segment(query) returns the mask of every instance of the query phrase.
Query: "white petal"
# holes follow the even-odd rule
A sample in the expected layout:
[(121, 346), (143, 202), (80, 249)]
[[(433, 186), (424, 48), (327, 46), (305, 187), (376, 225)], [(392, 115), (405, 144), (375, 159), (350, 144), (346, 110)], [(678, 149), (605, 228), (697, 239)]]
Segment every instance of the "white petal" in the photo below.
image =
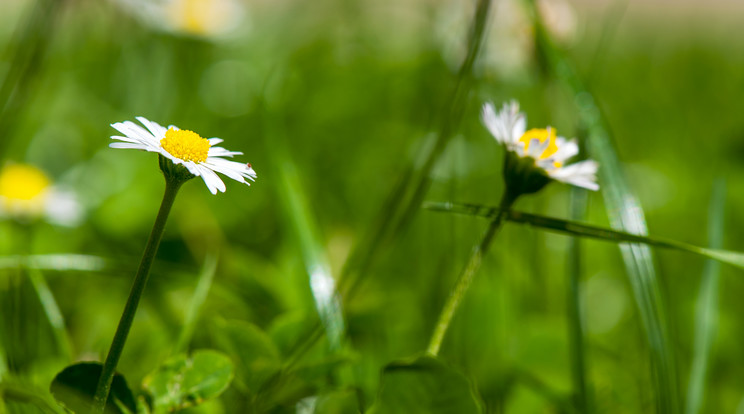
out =
[(200, 172), (203, 180), (212, 194), (216, 194), (218, 190), (221, 192), (226, 192), (226, 187), (224, 183), (212, 170), (205, 166), (199, 165)]
[(558, 150), (550, 157), (557, 161), (562, 163), (566, 160), (578, 154), (579, 152), (579, 148), (576, 140), (566, 141), (563, 137), (558, 137), (557, 142)]
[(529, 144), (528, 155), (536, 160), (538, 160), (549, 144), (549, 139), (542, 142), (538, 139), (532, 139)]
[(159, 141), (151, 133), (140, 126), (135, 124), (130, 121), (124, 121), (126, 122), (117, 123), (110, 125), (120, 132), (126, 135), (128, 138), (133, 139), (146, 144), (154, 146), (159, 146)]
[(241, 152), (231, 151), (224, 149), (226, 148), (218, 147), (211, 147), (208, 152), (208, 156), (211, 157), (231, 157), (235, 155), (240, 155), (244, 154)]
[(159, 139), (159, 140), (165, 137), (166, 129), (156, 122), (152, 121), (140, 116), (135, 118), (140, 121), (153, 135), (155, 137)]
[(110, 148), (125, 149), (132, 149), (149, 150), (151, 151), (151, 147), (138, 143), (120, 142), (110, 143), (109, 146)]
[(208, 140), (211, 146), (217, 145), (225, 140), (219, 138), (213, 137), (215, 138), (209, 138)]

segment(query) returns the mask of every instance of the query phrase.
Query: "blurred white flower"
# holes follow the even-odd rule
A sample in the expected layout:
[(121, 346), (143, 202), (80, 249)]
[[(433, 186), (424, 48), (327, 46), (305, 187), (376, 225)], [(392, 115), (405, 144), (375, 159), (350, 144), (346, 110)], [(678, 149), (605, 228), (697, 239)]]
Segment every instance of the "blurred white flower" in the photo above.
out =
[(212, 194), (226, 191), (225, 183), (215, 174), (218, 172), (236, 181), (250, 185), (245, 179), (254, 181), (257, 175), (250, 165), (224, 159), (223, 157), (231, 157), (242, 154), (242, 152), (229, 151), (221, 147), (213, 146), (224, 141), (218, 138), (203, 138), (193, 131), (182, 130), (172, 125), (167, 129), (158, 124), (143, 117), (136, 117), (147, 129), (129, 121), (112, 124), (111, 126), (126, 136), (111, 136), (112, 139), (123, 141), (110, 144), (111, 148), (138, 149), (158, 153), (177, 165), (183, 165), (192, 175), (201, 177)]
[(212, 37), (226, 35), (245, 25), (246, 13), (245, 5), (240, 0), (115, 0), (131, 13), (135, 15), (155, 29), (206, 37)]
[(74, 193), (51, 184), (51, 180), (39, 169), (31, 165), (10, 163), (4, 166), (0, 172), (0, 217), (16, 219), (22, 221), (33, 220), (42, 218), (50, 223), (65, 226), (73, 226), (79, 223), (82, 218), (83, 210)]
[[(582, 161), (567, 165), (566, 161), (578, 154), (579, 148), (575, 139), (567, 140), (563, 137), (557, 136), (555, 128), (537, 129), (526, 130), (526, 116), (519, 111), (519, 105), (515, 100), (503, 105), (501, 111), (496, 112), (493, 104), (489, 102), (483, 105), (481, 117), (484, 124), (495, 139), (506, 147), (507, 151), (515, 155), (519, 158), (516, 163), (520, 164), (516, 174), (527, 175), (535, 172), (555, 180), (592, 190), (599, 190), (596, 175), (598, 168), (597, 162), (590, 160)], [(538, 191), (533, 188), (537, 185), (532, 182), (528, 192)], [(507, 174), (514, 174), (516, 171), (507, 171)]]
[[(535, 45), (534, 30), (529, 12), (523, 1), (516, 0), (500, 0), (492, 2), (481, 53), (476, 61), (477, 68), (487, 72), (492, 71), (501, 76), (517, 77), (529, 73), (524, 70), (533, 58)], [(458, 68), (466, 54), (469, 30), (473, 20), (476, 1), (448, 0), (438, 9), (435, 35), (441, 46), (443, 57), (452, 68)], [(564, 0), (538, 0), (537, 6), (543, 22), (548, 32), (560, 42), (569, 43), (574, 40), (578, 31), (578, 20), (572, 6)]]

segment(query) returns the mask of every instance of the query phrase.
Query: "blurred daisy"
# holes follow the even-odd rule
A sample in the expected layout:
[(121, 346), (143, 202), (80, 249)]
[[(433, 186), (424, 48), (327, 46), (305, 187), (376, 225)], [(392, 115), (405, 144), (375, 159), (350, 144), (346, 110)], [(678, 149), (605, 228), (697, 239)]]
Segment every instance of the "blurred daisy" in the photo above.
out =
[(156, 30), (167, 30), (178, 33), (182, 33), (204, 37), (217, 37), (227, 35), (239, 28), (244, 28), (246, 11), (243, 2), (236, 0), (115, 0), (128, 10), (139, 17)]
[(138, 149), (158, 153), (176, 165), (183, 165), (192, 175), (201, 177), (212, 194), (226, 191), (225, 185), (216, 173), (218, 172), (236, 181), (249, 185), (249, 180), (255, 180), (256, 174), (250, 165), (224, 159), (223, 157), (231, 157), (242, 154), (242, 152), (229, 151), (221, 147), (215, 146), (224, 140), (217, 138), (203, 138), (193, 131), (182, 130), (172, 125), (167, 129), (158, 124), (143, 117), (136, 117), (147, 129), (130, 121), (115, 123), (111, 126), (126, 136), (111, 136), (112, 139), (123, 141), (110, 144), (110, 148), (123, 148)]
[(522, 187), (521, 192), (526, 193), (537, 191), (550, 181), (545, 179), (540, 176), (592, 190), (599, 190), (596, 175), (598, 164), (591, 159), (567, 165), (568, 160), (578, 154), (579, 148), (575, 139), (569, 140), (559, 136), (554, 128), (526, 130), (526, 116), (519, 111), (519, 104), (515, 101), (503, 105), (501, 111), (497, 112), (492, 103), (485, 103), (482, 109), (482, 121), (496, 140), (505, 146), (508, 152), (505, 168), (508, 183), (518, 181)]
[(51, 223), (66, 226), (73, 226), (79, 223), (82, 216), (82, 208), (74, 194), (70, 192), (53, 185), (51, 181), (43, 171), (31, 165), (10, 163), (4, 166), (0, 171), (0, 217), (11, 218), (22, 221), (34, 220), (42, 218)]

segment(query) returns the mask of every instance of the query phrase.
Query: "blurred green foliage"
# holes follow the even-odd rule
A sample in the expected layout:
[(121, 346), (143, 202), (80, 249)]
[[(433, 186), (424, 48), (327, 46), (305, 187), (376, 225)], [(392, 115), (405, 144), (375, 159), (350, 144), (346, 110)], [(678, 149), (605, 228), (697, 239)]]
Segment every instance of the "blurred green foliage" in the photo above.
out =
[[(2, 160), (33, 163), (78, 194), (87, 219), (75, 229), (39, 223), (0, 222), (0, 254), (90, 254), (106, 259), (102, 270), (44, 269), (43, 273), (62, 315), (73, 354), (70, 360), (25, 267), (10, 266), (0, 269), (0, 395), (0, 412), (45, 412), (51, 379), (68, 364), (105, 358), (164, 186), (153, 154), (109, 149), (110, 124), (139, 116), (225, 139), (225, 148), (246, 152), (238, 159), (253, 164), (259, 179), (250, 189), (229, 181), (227, 193), (212, 197), (196, 179), (180, 192), (118, 370), (133, 388), (174, 353), (205, 258), (216, 253), (219, 259), (209, 293), (199, 311), (187, 351), (215, 348), (234, 358), (236, 378), (219, 398), (188, 410), (206, 413), (259, 412), (354, 412), (368, 409), (379, 395), (382, 371), (390, 363), (422, 353), (455, 277), (486, 224), (474, 218), (420, 211), (373, 263), (353, 298), (345, 298), (346, 341), (343, 349), (333, 349), (324, 338), (299, 353), (298, 348), (319, 323), (295, 224), (310, 217), (333, 274), (338, 275), (353, 245), (367, 232), (387, 193), (435, 129), (454, 85), (459, 55), (444, 46), (463, 43), (474, 4), (464, 1), (246, 1), (240, 29), (223, 37), (191, 35), (140, 19), (119, 1), (10, 0), (0, 7), (0, 80), (11, 73), (17, 34), (25, 30), (35, 7), (57, 6), (49, 18), (43, 56), (26, 74), (23, 99), (1, 137)], [(736, 53), (742, 42), (737, 22), (709, 11), (664, 17), (663, 9), (639, 15), (632, 7), (621, 21), (618, 8), (575, 10), (579, 24), (575, 39), (566, 45), (615, 134), (616, 151), (645, 210), (651, 234), (706, 246), (707, 206), (715, 176), (728, 177), (727, 227), (737, 229), (744, 200), (744, 127), (739, 92), (744, 84), (744, 55)], [(486, 412), (570, 412), (571, 378), (565, 310), (567, 237), (507, 224), (493, 245), (445, 340), (437, 370), (458, 371), (469, 380)], [(494, 23), (475, 73), (477, 81), (458, 132), (433, 172), (427, 200), (496, 204), (501, 191), (501, 151), (477, 119), (481, 102), (518, 98), (533, 125), (552, 124), (565, 136), (577, 136), (577, 116), (568, 91), (545, 74), (527, 41), (520, 61), (488, 48), (507, 41)], [(654, 409), (648, 349), (618, 249), (609, 243), (582, 242), (582, 288), (589, 381), (596, 413), (650, 412)], [(740, 342), (744, 333), (737, 321), (744, 308), (738, 297), (744, 286), (739, 269), (721, 268), (719, 335), (713, 346), (702, 412), (736, 412), (743, 407)], [(686, 384), (693, 355), (695, 304), (705, 260), (679, 251), (657, 251), (657, 265), (671, 321), (670, 330), (682, 384)], [(554, 183), (539, 194), (519, 200), (517, 209), (556, 217), (569, 218), (569, 188)], [(293, 217), (280, 172), (291, 167), (303, 194), (303, 218)], [(608, 225), (600, 194), (590, 194), (588, 222)], [(727, 230), (723, 247), (742, 251), (744, 237)], [(508, 9), (494, 6), (494, 18)]]

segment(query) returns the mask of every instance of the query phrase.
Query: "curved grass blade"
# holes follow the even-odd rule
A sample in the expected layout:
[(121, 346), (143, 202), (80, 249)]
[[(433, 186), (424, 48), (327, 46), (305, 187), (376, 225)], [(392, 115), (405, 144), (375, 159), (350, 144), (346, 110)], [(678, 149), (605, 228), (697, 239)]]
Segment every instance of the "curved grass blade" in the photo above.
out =
[(217, 254), (210, 253), (206, 256), (198, 282), (188, 308), (183, 328), (180, 333), (173, 353), (176, 354), (183, 352), (187, 345), (191, 341), (200, 312), (205, 302), (213, 281), (216, 272), (217, 264)]
[(367, 269), (382, 247), (388, 243), (410, 220), (421, 204), (430, 184), (430, 173), (454, 135), (464, 114), (468, 96), (473, 82), (473, 66), (482, 46), (487, 19), (491, 5), (491, 0), (478, 0), (468, 40), (468, 52), (458, 71), (455, 88), (441, 115), (441, 122), (435, 136), (427, 136), (419, 146), (418, 158), (408, 166), (381, 207), (379, 215), (374, 221), (365, 238), (355, 246), (344, 266), (338, 288), (345, 300), (349, 300)]
[(341, 346), (345, 328), (340, 301), (337, 294), (336, 282), (332, 275), (330, 265), (315, 221), (311, 215), (311, 208), (305, 196), (305, 192), (300, 183), (299, 175), (284, 146), (276, 140), (272, 144), (275, 160), (274, 164), (281, 167), (275, 169), (278, 179), (278, 190), (287, 218), (291, 224), (300, 246), (312, 293), (317, 311), (326, 333), (331, 347), (338, 350)]
[[(720, 264), (713, 260), (707, 260), (705, 265), (696, 307), (694, 353), (688, 386), (685, 413), (690, 414), (700, 414), (705, 393), (705, 382), (711, 357), (711, 349), (716, 336), (717, 329)], [(724, 180), (716, 181), (710, 205), (708, 223), (710, 248), (720, 249), (723, 243), (724, 223), (724, 206), (726, 193)]]
[[(674, 240), (647, 236), (641, 236), (634, 234), (568, 220), (526, 213), (515, 210), (508, 210), (506, 220), (568, 235), (590, 238), (618, 243), (633, 243), (684, 251), (698, 255), (744, 269), (744, 253), (709, 248), (705, 248)], [(428, 202), (423, 206), (429, 210), (478, 216), (491, 219), (497, 215), (501, 209), (497, 207), (492, 207), (470, 204), (456, 204), (448, 202)]]
[[(578, 106), (579, 119), (588, 132), (588, 146), (592, 156), (601, 166), (599, 173), (606, 209), (612, 228), (639, 235), (647, 235), (648, 232), (642, 208), (626, 179), (614, 148), (607, 124), (592, 95), (587, 89), (572, 63), (554, 44), (542, 23), (534, 0), (530, 0), (535, 29), (537, 52), (541, 61), (546, 65), (549, 72), (573, 94)], [(647, 245), (633, 244), (620, 244), (620, 248), (650, 349), (655, 391), (657, 398), (657, 411), (663, 413), (679, 413), (679, 397), (677, 373), (673, 348), (670, 344), (668, 320), (651, 250)]]
[[(367, 234), (353, 249), (346, 261), (339, 277), (337, 290), (346, 302), (353, 296), (361, 278), (380, 250), (403, 226), (411, 216), (421, 205), (430, 181), (429, 174), (451, 139), (464, 111), (466, 98), (471, 88), (473, 65), (482, 46), (487, 18), (492, 0), (478, 0), (468, 43), (468, 52), (458, 72), (456, 85), (441, 118), (442, 124), (433, 145), (421, 145), (425, 148), (420, 153), (420, 160), (405, 171), (381, 207), (379, 215), (370, 227)], [(290, 360), (296, 362), (321, 337), (318, 327), (313, 327), (293, 352)]]
[(41, 304), (45, 315), (51, 327), (60, 352), (66, 357), (68, 361), (72, 361), (73, 355), (71, 341), (67, 332), (63, 315), (46, 280), (41, 272), (37, 269), (27, 269), (29, 278)]

